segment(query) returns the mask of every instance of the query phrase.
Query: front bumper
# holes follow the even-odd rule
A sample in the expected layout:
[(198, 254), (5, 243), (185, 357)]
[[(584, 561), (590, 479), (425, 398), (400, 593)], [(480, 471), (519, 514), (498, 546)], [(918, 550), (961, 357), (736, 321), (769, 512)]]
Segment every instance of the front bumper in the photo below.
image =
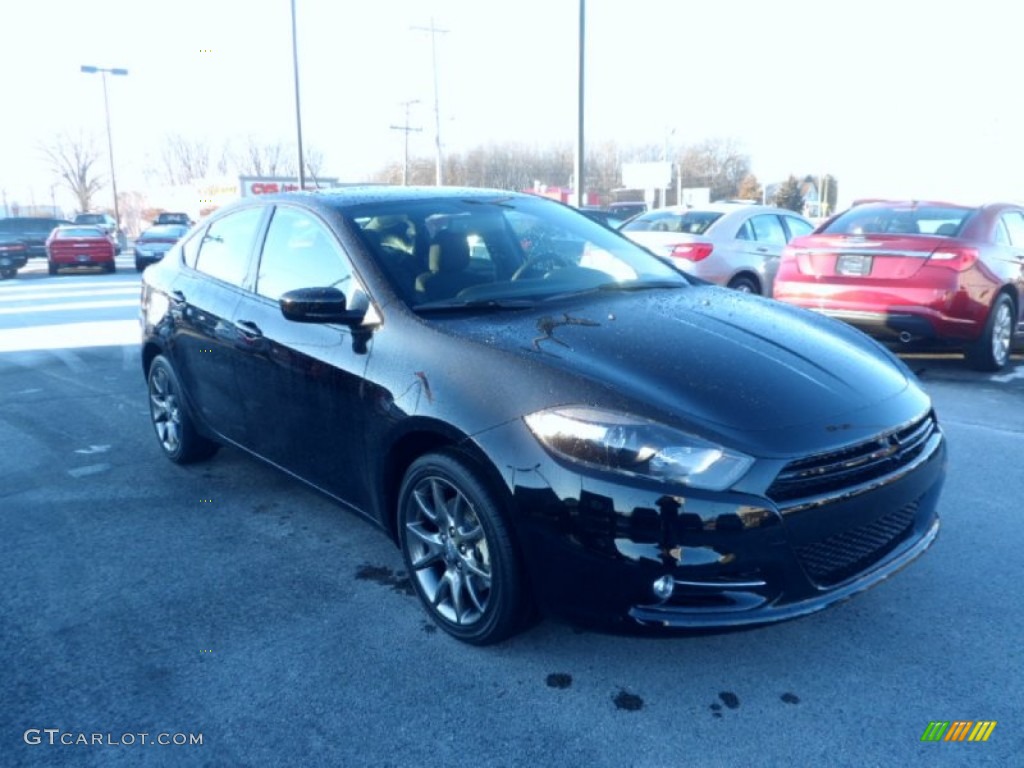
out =
[[(939, 528), (936, 507), (945, 476), (946, 447), (938, 426), (913, 461), (893, 472), (832, 493), (775, 503), (769, 497), (687, 490), (686, 495), (668, 495), (656, 484), (581, 475), (548, 459), (530, 470), (518, 469), (510, 475), (518, 534), (534, 593), (544, 610), (588, 623), (612, 627), (723, 628), (765, 624), (816, 612), (880, 583), (922, 554), (935, 541)], [(673, 582), (671, 597), (656, 596), (653, 584), (660, 579)]]

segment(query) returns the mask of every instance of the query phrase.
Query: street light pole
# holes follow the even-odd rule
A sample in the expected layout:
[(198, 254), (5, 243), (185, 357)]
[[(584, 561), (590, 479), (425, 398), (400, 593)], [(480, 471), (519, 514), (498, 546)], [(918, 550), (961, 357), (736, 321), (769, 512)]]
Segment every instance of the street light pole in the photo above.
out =
[(584, 203), (585, 155), (584, 133), (585, 117), (585, 90), (584, 85), (585, 63), (585, 33), (586, 29), (585, 12), (585, 0), (579, 0), (578, 60), (577, 109), (577, 128), (574, 169), (575, 180), (574, 201), (577, 208), (582, 207)]
[(102, 78), (108, 147), (108, 152), (110, 164), (111, 182), (114, 201), (114, 214), (117, 230), (116, 235), (120, 243), (121, 222), (119, 212), (119, 207), (112, 142), (112, 135), (109, 110), (109, 105), (106, 76), (108, 73), (117, 76), (124, 76), (128, 75), (128, 70), (121, 68), (104, 68), (82, 65), (81, 72), (91, 74), (100, 73)]
[(295, 0), (291, 0), (291, 12), (294, 82), (297, 135), (298, 167), (299, 190), (305, 190), (305, 173), (302, 137), (299, 84), (297, 46), (296, 13)]

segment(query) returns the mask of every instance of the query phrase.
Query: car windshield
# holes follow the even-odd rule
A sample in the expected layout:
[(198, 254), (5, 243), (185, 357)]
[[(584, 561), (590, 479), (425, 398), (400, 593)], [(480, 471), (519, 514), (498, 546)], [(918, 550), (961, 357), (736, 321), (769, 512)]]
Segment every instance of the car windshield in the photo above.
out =
[(398, 292), (410, 306), (478, 306), (529, 302), (554, 296), (600, 289), (637, 289), (650, 286), (682, 287), (690, 284), (682, 274), (632, 242), (569, 207), (539, 198), (497, 195), (493, 197), (471, 196), (366, 203), (346, 208), (343, 212), (359, 233)]
[(855, 207), (840, 215), (822, 230), (822, 234), (844, 234), (855, 235), (878, 234), (920, 234), (954, 236), (959, 232), (966, 219), (975, 211), (971, 208), (956, 206), (924, 205), (907, 204), (903, 205), (880, 206), (872, 205)]
[(681, 213), (677, 211), (657, 210), (633, 218), (621, 227), (622, 231), (653, 231), (693, 234), (704, 234), (712, 224), (722, 216), (722, 212), (689, 210)]
[(60, 238), (91, 238), (104, 237), (104, 233), (99, 229), (95, 227), (85, 226), (80, 227), (66, 227), (57, 230), (55, 237)]

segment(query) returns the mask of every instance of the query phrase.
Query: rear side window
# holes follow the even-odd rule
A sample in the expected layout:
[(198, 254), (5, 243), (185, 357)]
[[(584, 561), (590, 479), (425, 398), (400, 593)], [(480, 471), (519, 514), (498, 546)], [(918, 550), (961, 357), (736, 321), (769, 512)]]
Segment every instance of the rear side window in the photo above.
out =
[(253, 245), (264, 211), (263, 206), (244, 209), (225, 216), (211, 223), (199, 243), (199, 250), (195, 265), (197, 270), (220, 280), (239, 286), (243, 284), (247, 273)]
[(1024, 215), (1017, 211), (1004, 214), (1002, 218), (1006, 225), (1010, 242), (1013, 246), (1024, 247)]

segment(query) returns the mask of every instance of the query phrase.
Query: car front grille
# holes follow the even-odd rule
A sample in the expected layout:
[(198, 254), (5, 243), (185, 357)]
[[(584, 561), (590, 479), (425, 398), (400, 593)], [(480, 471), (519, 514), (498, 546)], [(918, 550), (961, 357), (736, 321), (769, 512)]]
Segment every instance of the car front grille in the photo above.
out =
[(913, 526), (919, 503), (915, 501), (895, 511), (868, 523), (795, 548), (796, 554), (801, 565), (813, 581), (822, 586), (829, 587), (837, 584), (868, 568), (898, 546), (906, 538)]
[(934, 414), (930, 412), (922, 418), (899, 429), (884, 433), (870, 440), (835, 451), (812, 456), (788, 462), (767, 491), (768, 497), (779, 503), (829, 494), (839, 493), (887, 475), (912, 462), (923, 452), (929, 440), (938, 428)]

